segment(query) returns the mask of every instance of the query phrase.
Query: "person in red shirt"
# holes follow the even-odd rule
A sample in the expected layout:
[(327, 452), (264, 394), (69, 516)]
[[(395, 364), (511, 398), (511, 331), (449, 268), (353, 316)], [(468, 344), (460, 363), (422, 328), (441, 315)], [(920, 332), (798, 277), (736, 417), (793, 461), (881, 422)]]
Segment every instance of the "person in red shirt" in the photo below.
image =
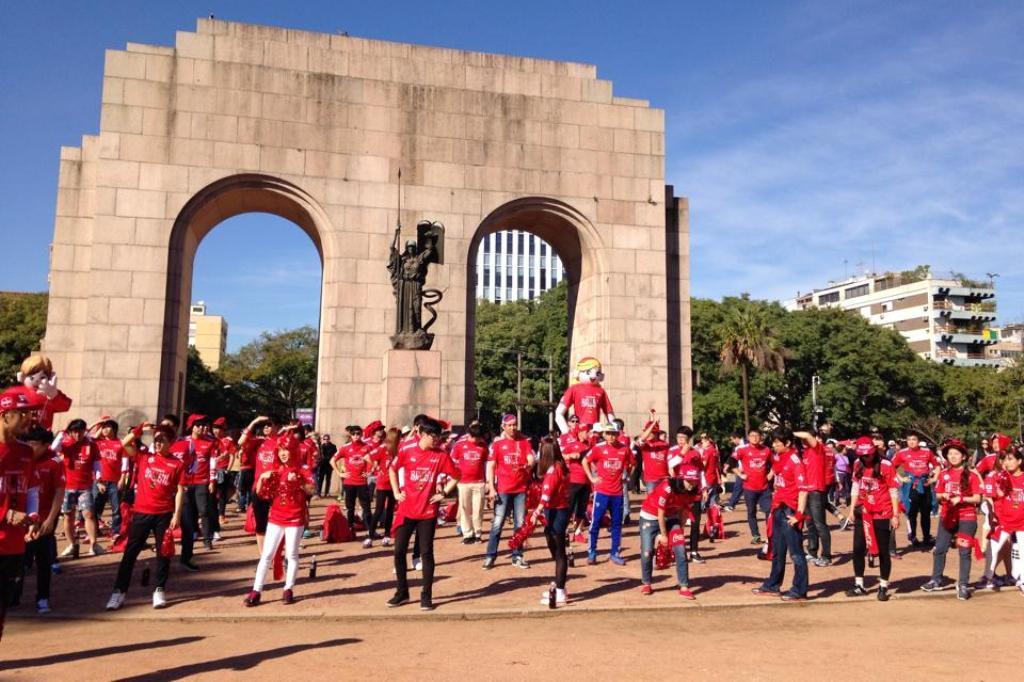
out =
[(370, 448), (362, 439), (363, 434), (362, 427), (358, 425), (351, 425), (345, 428), (350, 442), (342, 446), (334, 457), (332, 463), (342, 483), (347, 521), (350, 528), (355, 528), (355, 509), (357, 499), (362, 512), (361, 520), (367, 528), (372, 517), (370, 506), (370, 492), (368, 484), (368, 476), (373, 463), (370, 454)]
[(34, 456), (35, 475), (38, 483), (38, 504), (40, 523), (37, 530), (30, 535), (26, 535), (26, 560), (36, 564), (36, 603), (38, 613), (43, 614), (51, 612), (50, 595), (51, 570), (57, 559), (57, 546), (54, 532), (59, 516), (65, 486), (63, 465), (49, 448), (54, 439), (53, 434), (36, 423), (22, 439), (31, 449)]
[[(570, 552), (572, 541), (583, 542), (581, 531), (583, 525), (587, 520), (587, 510), (591, 495), (591, 484), (582, 463), (583, 458), (592, 446), (592, 425), (588, 423), (581, 423), (576, 419), (576, 427), (570, 429), (569, 433), (559, 436), (560, 450), (568, 466), (570, 515), (573, 519), (573, 528), (570, 534)], [(573, 424), (574, 417), (570, 417), (570, 424)]]
[(19, 385), (0, 393), (0, 640), (2, 636), (6, 611), (16, 593), (16, 585), (23, 573), (26, 536), (33, 538), (39, 526), (39, 490), (32, 449), (19, 439), (31, 425), (32, 411), (37, 409), (44, 403), (39, 395)]
[(193, 562), (194, 550), (194, 534), (200, 531), (206, 550), (213, 550), (210, 510), (215, 503), (213, 499), (216, 489), (215, 469), (210, 465), (219, 453), (217, 442), (210, 433), (210, 420), (206, 415), (193, 414), (185, 421), (189, 436), (178, 441), (172, 447), (172, 453), (182, 453), (186, 466), (185, 480), (186, 494), (182, 517), (180, 564), (189, 571), (198, 571), (198, 566)]
[[(136, 461), (136, 494), (126, 547), (119, 564), (112, 594), (106, 605), (106, 610), (116, 610), (123, 607), (137, 557), (146, 546), (148, 538), (152, 533), (157, 548), (161, 547), (165, 535), (179, 526), (185, 498), (185, 463), (170, 450), (175, 440), (175, 430), (168, 425), (162, 424), (154, 428), (148, 424), (136, 428), (130, 435), (126, 453)], [(165, 590), (169, 574), (170, 558), (156, 554), (156, 584), (152, 599), (153, 608), (162, 608), (166, 605)], [(134, 444), (144, 430), (153, 430), (152, 452), (144, 453)]]
[(782, 601), (802, 601), (807, 598), (808, 584), (808, 567), (803, 545), (802, 528), (806, 511), (807, 497), (810, 487), (806, 476), (804, 464), (796, 451), (792, 432), (780, 428), (772, 435), (772, 449), (778, 461), (772, 472), (775, 486), (769, 520), (770, 525), (771, 568), (769, 576), (761, 586), (754, 588), (753, 594), (763, 596), (779, 596), (785, 574), (786, 556), (788, 552), (794, 566), (793, 586), (786, 592), (781, 594)]
[(854, 520), (853, 561), (855, 580), (854, 587), (846, 592), (847, 597), (864, 596), (868, 593), (864, 586), (865, 560), (868, 555), (877, 555), (879, 559), (880, 579), (877, 598), (880, 602), (889, 600), (888, 583), (891, 572), (892, 561), (889, 551), (889, 536), (899, 528), (899, 490), (893, 465), (882, 457), (882, 453), (869, 436), (862, 436), (857, 440), (855, 449), (858, 459), (853, 468), (851, 499)]
[(90, 429), (90, 434), (97, 433), (94, 441), (99, 454), (99, 474), (93, 484), (94, 514), (98, 522), (101, 518), (108, 502), (111, 509), (110, 533), (113, 538), (120, 534), (122, 521), (120, 507), (127, 484), (128, 464), (122, 440), (117, 437), (119, 428), (117, 422), (109, 417), (102, 417), (100, 421)]
[[(501, 533), (508, 511), (513, 511), (514, 530), (518, 530), (525, 520), (527, 487), (533, 479), (532, 470), (536, 462), (530, 440), (519, 432), (516, 415), (507, 414), (502, 418), (502, 437), (492, 442), (486, 469), (486, 475), (489, 497), (496, 499), (486, 554), (483, 569), (492, 569), (496, 560)], [(520, 548), (512, 551), (512, 565), (524, 569), (530, 568)]]
[[(382, 546), (389, 546), (391, 542), (390, 531), (392, 527), (396, 503), (390, 480), (389, 469), (390, 463), (397, 454), (399, 441), (402, 436), (397, 428), (385, 429), (379, 421), (374, 421), (364, 429), (364, 433), (369, 433), (371, 448), (369, 455), (373, 463), (373, 469), (376, 475), (374, 510), (368, 529), (369, 540), (380, 538)], [(383, 537), (377, 534), (378, 527), (384, 529)]]
[(902, 483), (910, 484), (909, 505), (907, 513), (908, 527), (908, 538), (914, 547), (919, 547), (922, 543), (916, 538), (917, 524), (919, 517), (923, 538), (923, 542), (926, 546), (934, 543), (931, 533), (931, 514), (933, 499), (933, 488), (942, 464), (932, 451), (920, 445), (920, 440), (917, 432), (909, 432), (906, 437), (907, 447), (897, 452), (891, 461), (897, 472), (897, 478)]
[[(807, 504), (810, 523), (807, 530), (807, 552), (815, 566), (824, 568), (832, 565), (831, 534), (826, 518), (827, 500), (827, 470), (828, 460), (824, 441), (810, 432), (799, 431), (794, 433), (795, 437), (804, 442), (803, 461), (809, 487)], [(819, 557), (819, 542), (821, 553)]]
[(282, 601), (285, 606), (295, 603), (294, 589), (299, 567), (299, 547), (303, 532), (309, 520), (309, 500), (316, 491), (312, 473), (303, 463), (300, 453), (300, 439), (294, 432), (286, 432), (275, 440), (276, 454), (275, 463), (266, 467), (257, 479), (255, 492), (258, 497), (269, 501), (268, 522), (252, 589), (242, 603), (248, 607), (257, 606), (261, 601), (261, 595), (267, 575), (280, 545), (284, 542), (284, 556), (286, 567)]
[[(569, 518), (569, 474), (568, 467), (561, 453), (557, 440), (550, 435), (541, 439), (539, 450), (539, 469), (544, 471), (540, 500), (537, 507), (533, 512), (534, 524), (544, 514), (544, 533), (548, 548), (554, 562), (555, 574), (556, 605), (563, 605), (567, 603), (566, 583), (568, 566), (567, 545), (567, 534)], [(542, 604), (549, 605), (549, 595), (546, 591), (541, 600)]]
[(955, 540), (960, 556), (957, 596), (961, 600), (970, 599), (969, 578), (973, 549), (981, 550), (975, 537), (977, 530), (977, 506), (981, 500), (982, 483), (980, 477), (967, 466), (968, 450), (961, 440), (949, 439), (942, 445), (941, 452), (949, 466), (938, 474), (935, 486), (936, 496), (940, 503), (940, 522), (935, 543), (931, 579), (920, 588), (927, 592), (941, 590), (947, 552)]
[[(389, 468), (392, 489), (397, 491), (395, 495), (398, 504), (395, 534), (394, 559), (397, 586), (395, 594), (385, 603), (389, 607), (398, 607), (409, 602), (407, 553), (411, 536), (415, 533), (420, 544), (422, 567), (421, 610), (433, 611), (432, 588), (435, 563), (433, 548), (438, 506), (457, 486), (460, 473), (447, 453), (440, 447), (442, 428), (440, 422), (426, 417), (419, 426), (419, 440), (414, 446), (401, 448)], [(437, 492), (438, 482), (443, 475), (449, 478), (442, 491)]]
[(555, 419), (562, 433), (568, 433), (569, 429), (565, 416), (570, 408), (582, 423), (600, 423), (603, 414), (606, 421), (610, 422), (615, 420), (614, 411), (607, 393), (601, 386), (601, 382), (604, 378), (599, 361), (593, 358), (583, 358), (576, 364), (577, 376), (564, 393), (556, 409)]
[[(227, 434), (227, 421), (225, 417), (219, 417), (213, 421), (212, 426), (213, 437), (218, 441), (218, 455), (214, 463), (216, 486), (218, 524), (222, 526), (227, 523), (226, 511), (227, 505), (236, 490), (237, 480), (237, 473), (235, 469), (237, 461), (238, 446), (233, 438)], [(219, 540), (218, 533), (214, 533), (213, 540)]]
[(629, 448), (619, 441), (620, 429), (613, 421), (602, 426), (601, 432), (602, 442), (592, 448), (583, 460), (583, 465), (594, 488), (594, 504), (590, 531), (587, 564), (592, 565), (597, 563), (597, 546), (602, 518), (606, 512), (610, 512), (611, 524), (610, 530), (611, 540), (610, 562), (621, 566), (627, 563), (620, 553), (622, 520), (623, 514), (623, 472), (628, 471), (633, 464), (633, 455)]
[[(737, 448), (734, 455), (737, 461), (736, 475), (742, 482), (744, 503), (746, 507), (748, 526), (752, 537), (750, 545), (761, 545), (763, 541), (759, 533), (756, 513), (758, 508), (767, 516), (771, 507), (772, 495), (768, 483), (771, 459), (771, 451), (761, 443), (761, 432), (752, 429), (747, 436), (747, 444)], [(766, 523), (771, 521), (767, 518)]]
[(1004, 529), (1001, 519), (1002, 507), (1004, 503), (1000, 501), (1000, 493), (1005, 494), (1008, 484), (1008, 475), (1004, 468), (1004, 459), (1002, 451), (986, 474), (982, 475), (982, 504), (980, 508), (983, 517), (982, 536), (988, 539), (985, 547), (984, 570), (978, 589), (997, 590), (1004, 582), (995, 572), (999, 562), (1003, 562), (1007, 579), (1012, 575), (1012, 568), (1009, 541), (1013, 536)]
[[(1024, 461), (1024, 456), (1020, 451), (1010, 447), (1000, 453), (999, 457), (1002, 467), (1001, 476), (998, 485), (994, 486), (990, 493), (993, 503), (995, 515), (998, 520), (992, 542), (1001, 546), (1012, 539), (1015, 547), (1011, 555), (1011, 564), (1003, 585), (1012, 584), (1015, 578), (1017, 587), (1024, 596), (1024, 527)], [(993, 571), (995, 562), (999, 555), (998, 546), (993, 551)]]
[(486, 470), (488, 458), (488, 448), (482, 424), (475, 421), (468, 425), (468, 438), (461, 439), (452, 447), (451, 458), (460, 471), (460, 478), (458, 486), (459, 522), (463, 538), (463, 544), (470, 544), (481, 540), (483, 533), (483, 512), (486, 489)]
[[(237, 482), (237, 497), (236, 513), (245, 513), (252, 501), (252, 489), (255, 482), (255, 464), (256, 454), (262, 440), (259, 436), (266, 431), (272, 431), (273, 427), (267, 422), (266, 417), (259, 417), (242, 430), (237, 444), (239, 468)], [(259, 429), (259, 433), (255, 433), (254, 429)]]
[(87, 425), (83, 419), (75, 419), (68, 423), (67, 429), (56, 437), (53, 449), (62, 457), (66, 482), (65, 496), (62, 507), (65, 536), (70, 542), (60, 556), (69, 557), (77, 553), (77, 535), (75, 530), (76, 514), (81, 513), (88, 538), (91, 545), (90, 553), (95, 556), (107, 552), (99, 543), (97, 521), (94, 513), (93, 482), (99, 468), (99, 452), (94, 442), (86, 435)]
[(702, 461), (706, 488), (708, 494), (706, 504), (708, 506), (720, 504), (719, 497), (722, 491), (721, 467), (720, 454), (717, 447), (710, 437), (708, 433), (701, 433), (697, 447)]
[[(255, 482), (263, 473), (276, 467), (278, 463), (277, 443), (280, 419), (263, 416), (257, 416), (243, 432), (239, 440), (239, 447), (243, 454), (243, 468), (247, 452), (251, 459), (253, 470), (251, 492), (255, 494)], [(262, 554), (263, 542), (266, 531), (270, 509), (270, 500), (252, 494), (248, 501), (252, 505), (258, 550)], [(256, 435), (256, 428), (262, 435)]]
[(647, 494), (651, 492), (659, 483), (669, 477), (668, 464), (669, 445), (665, 439), (659, 424), (654, 418), (652, 410), (652, 418), (645, 424), (640, 436), (638, 448), (641, 461), (642, 476)]
[[(688, 564), (686, 546), (681, 536), (684, 532), (694, 504), (701, 499), (701, 469), (690, 461), (677, 467), (675, 476), (662, 480), (645, 498), (640, 511), (641, 567), (641, 595), (648, 596), (654, 594), (652, 585), (654, 558), (658, 547), (664, 545), (670, 547), (675, 558), (678, 594), (685, 599), (691, 600), (695, 598), (689, 587)], [(691, 533), (699, 532), (696, 525), (691, 525)], [(673, 529), (680, 537), (673, 537)]]
[[(681, 476), (680, 471), (684, 468), (691, 468), (696, 471), (700, 472), (698, 498), (692, 501), (691, 507), (688, 511), (691, 520), (692, 528), (699, 529), (703, 510), (703, 505), (707, 500), (705, 465), (704, 461), (699, 450), (692, 445), (693, 430), (690, 426), (682, 425), (676, 431), (676, 445), (668, 450), (668, 471), (675, 477)], [(690, 532), (688, 539), (689, 547), (689, 560), (695, 563), (704, 563), (704, 559), (699, 552), (699, 542), (700, 532)]]

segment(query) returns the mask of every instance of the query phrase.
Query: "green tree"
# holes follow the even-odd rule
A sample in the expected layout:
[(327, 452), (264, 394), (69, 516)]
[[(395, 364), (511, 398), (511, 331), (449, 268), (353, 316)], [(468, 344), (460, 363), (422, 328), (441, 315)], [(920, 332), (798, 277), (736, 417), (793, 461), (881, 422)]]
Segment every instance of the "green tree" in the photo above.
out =
[(31, 352), (40, 348), (40, 341), (45, 334), (47, 315), (48, 293), (0, 292), (0, 379), (5, 386), (16, 383), (16, 375), (22, 362)]
[(760, 307), (748, 304), (733, 309), (723, 323), (721, 349), (720, 353), (723, 373), (739, 368), (741, 383), (743, 412), (745, 429), (749, 432), (751, 426), (749, 400), (749, 375), (755, 370), (765, 370), (771, 372), (783, 372), (785, 363), (783, 351), (770, 325), (769, 318)]

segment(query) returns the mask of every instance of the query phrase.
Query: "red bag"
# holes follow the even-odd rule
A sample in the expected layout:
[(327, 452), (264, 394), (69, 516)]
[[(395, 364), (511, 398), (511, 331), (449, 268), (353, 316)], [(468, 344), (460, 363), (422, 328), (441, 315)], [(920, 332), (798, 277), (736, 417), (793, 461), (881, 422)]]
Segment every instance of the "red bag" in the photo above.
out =
[(657, 544), (655, 554), (655, 568), (658, 570), (666, 569), (674, 563), (674, 558), (672, 550), (669, 544)]
[(244, 526), (244, 532), (251, 535), (256, 533), (256, 522), (254, 509), (252, 505), (250, 505), (247, 510)]
[(533, 532), (538, 522), (532, 514), (526, 521), (512, 536), (508, 542), (509, 549), (513, 551), (517, 551), (525, 545), (526, 541)]
[(170, 559), (175, 556), (175, 546), (173, 533), (169, 532), (165, 532), (159, 548), (158, 549), (158, 556)]
[(131, 524), (132, 514), (132, 508), (126, 502), (122, 502), (120, 506), (121, 520), (121, 529), (118, 535), (114, 537), (112, 542), (111, 551), (116, 552), (124, 552), (127, 545), (129, 530)]
[(458, 500), (449, 503), (444, 506), (440, 515), (442, 520), (447, 523), (454, 522), (456, 521), (458, 512)]
[(326, 510), (321, 532), (321, 540), (325, 542), (332, 543), (352, 541), (355, 537), (348, 525), (344, 514), (338, 504), (330, 504)]
[(709, 539), (714, 540), (720, 540), (725, 539), (724, 520), (720, 507), (716, 503), (709, 506), (705, 523), (705, 532)]

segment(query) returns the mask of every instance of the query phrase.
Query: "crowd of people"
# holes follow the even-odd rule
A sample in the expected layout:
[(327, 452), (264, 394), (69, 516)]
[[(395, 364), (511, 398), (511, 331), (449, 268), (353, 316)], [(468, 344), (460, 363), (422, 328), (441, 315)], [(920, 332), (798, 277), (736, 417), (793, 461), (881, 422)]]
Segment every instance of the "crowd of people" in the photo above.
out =
[[(364, 533), (362, 547), (394, 546), (395, 589), (387, 607), (409, 603), (410, 544), (413, 570), (421, 571), (420, 608), (433, 610), (434, 539), (437, 526), (452, 516), (465, 545), (486, 541), (481, 568), (491, 570), (500, 559), (503, 530), (511, 515), (510, 563), (529, 570), (523, 542), (538, 527), (553, 562), (553, 581), (540, 600), (553, 608), (568, 602), (567, 576), (578, 552), (591, 567), (606, 549), (609, 563), (627, 565), (621, 549), (622, 526), (636, 522), (639, 530), (641, 594), (652, 595), (654, 568), (674, 568), (677, 595), (691, 601), (690, 565), (704, 563), (700, 544), (723, 539), (721, 515), (743, 504), (751, 543), (771, 565), (754, 594), (793, 602), (808, 598), (810, 565), (825, 568), (833, 564), (832, 533), (853, 529), (851, 598), (867, 595), (866, 570), (878, 568), (877, 600), (887, 601), (900, 526), (905, 518), (907, 543), (933, 551), (933, 567), (920, 589), (944, 590), (946, 554), (956, 546), (959, 562), (954, 591), (961, 600), (970, 598), (972, 563), (983, 562), (981, 589), (1015, 586), (1024, 595), (1024, 473), (1021, 450), (1007, 437), (996, 433), (973, 455), (962, 441), (950, 438), (933, 451), (911, 432), (900, 446), (877, 431), (845, 441), (833, 438), (830, 424), (814, 430), (734, 433), (730, 449), (721, 453), (712, 438), (682, 425), (667, 435), (653, 409), (634, 438), (614, 416), (607, 396), (575, 386), (567, 392), (558, 415), (559, 430), (533, 439), (521, 433), (516, 415), (505, 415), (494, 438), (476, 421), (457, 434), (448, 423), (421, 414), (403, 429), (378, 422), (347, 428), (340, 444), (294, 420), (259, 416), (232, 436), (226, 419), (192, 413), (182, 424), (176, 415), (123, 429), (108, 416), (91, 425), (73, 418), (56, 434), (47, 422), (46, 399), (21, 385), (0, 393), (0, 585), (3, 608), (19, 602), (27, 571), (35, 569), (35, 603), (40, 614), (51, 610), (49, 585), (62, 560), (105, 553), (104, 537), (122, 554), (106, 609), (123, 607), (139, 555), (149, 547), (156, 552), (152, 606), (162, 608), (173, 556), (187, 573), (202, 570), (194, 551), (196, 541), (212, 549), (232, 503), (254, 534), (259, 560), (244, 605), (258, 606), (271, 569), (283, 577), (283, 604), (294, 603), (301, 540), (312, 535), (311, 499), (336, 496), (346, 528)], [(63, 528), (63, 549), (57, 546), (58, 528)], [(786, 587), (787, 562), (794, 575)]]

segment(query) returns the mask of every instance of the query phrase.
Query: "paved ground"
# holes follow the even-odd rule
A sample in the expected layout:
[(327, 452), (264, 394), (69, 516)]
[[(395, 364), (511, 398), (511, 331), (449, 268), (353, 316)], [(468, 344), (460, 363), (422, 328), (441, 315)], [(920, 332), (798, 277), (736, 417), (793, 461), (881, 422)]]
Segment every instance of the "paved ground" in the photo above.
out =
[[(841, 593), (851, 584), (850, 532), (832, 534), (839, 562), (829, 569), (811, 568), (811, 600), (803, 605), (767, 604), (749, 593), (766, 575), (768, 563), (756, 560), (742, 509), (727, 516), (727, 540), (701, 546), (708, 563), (690, 567), (697, 602), (681, 602), (668, 571), (656, 573), (654, 597), (639, 595), (639, 544), (635, 526), (626, 529), (624, 544), (627, 567), (609, 564), (604, 539), (600, 565), (569, 569), (570, 604), (552, 614), (538, 599), (551, 580), (552, 564), (538, 536), (527, 554), (533, 565), (528, 571), (511, 567), (504, 551), (498, 565), (490, 572), (481, 570), (483, 545), (463, 546), (451, 525), (438, 530), (434, 614), (422, 614), (414, 604), (395, 611), (382, 605), (395, 589), (388, 548), (363, 549), (356, 543), (325, 545), (316, 540), (305, 541), (296, 605), (281, 605), (279, 585), (271, 584), (260, 607), (248, 610), (240, 602), (250, 586), (256, 560), (255, 541), (239, 531), (240, 519), (232, 519), (217, 549), (197, 555), (203, 572), (189, 575), (174, 568), (168, 588), (169, 608), (155, 612), (149, 605), (149, 590), (138, 586), (139, 569), (125, 610), (111, 614), (103, 611), (119, 555), (68, 561), (54, 583), (52, 616), (38, 617), (26, 606), (12, 612), (0, 651), (0, 667), (31, 680), (65, 670), (110, 676), (114, 660), (120, 675), (159, 671), (151, 680), (252, 669), (261, 676), (294, 669), (316, 677), (322, 661), (383, 667), (401, 678), (438, 671), (441, 666), (487, 679), (518, 671), (528, 679), (555, 670), (584, 669), (588, 654), (619, 638), (625, 644), (605, 663), (623, 673), (655, 672), (677, 654), (665, 647), (660, 659), (643, 661), (637, 656), (642, 638), (664, 636), (683, 647), (688, 667), (709, 677), (776, 677), (763, 652), (791, 643), (795, 650), (830, 652), (825, 665), (845, 672), (861, 669), (891, 654), (897, 669), (909, 673), (904, 645), (909, 631), (929, 654), (911, 658), (914, 672), (945, 671), (958, 654), (954, 646), (946, 660), (934, 644), (949, 639), (949, 622), (956, 622), (958, 631), (984, 636), (987, 650), (1009, 631), (999, 627), (1005, 620), (1019, 630), (1024, 599), (1008, 590), (959, 603), (950, 591), (931, 596), (916, 590), (930, 572), (930, 554), (912, 551), (894, 565), (895, 599), (884, 605), (869, 597), (855, 605)], [(481, 669), (479, 656), (466, 658), (462, 652), (486, 650), (502, 667)], [(309, 580), (305, 565), (314, 554), (318, 557), (318, 578)], [(981, 676), (977, 655), (961, 674)], [(406, 641), (408, 656), (392, 656), (393, 647)], [(315, 518), (321, 517), (324, 503), (317, 500)], [(868, 648), (876, 641), (882, 654)], [(25, 596), (34, 594), (30, 579)]]

